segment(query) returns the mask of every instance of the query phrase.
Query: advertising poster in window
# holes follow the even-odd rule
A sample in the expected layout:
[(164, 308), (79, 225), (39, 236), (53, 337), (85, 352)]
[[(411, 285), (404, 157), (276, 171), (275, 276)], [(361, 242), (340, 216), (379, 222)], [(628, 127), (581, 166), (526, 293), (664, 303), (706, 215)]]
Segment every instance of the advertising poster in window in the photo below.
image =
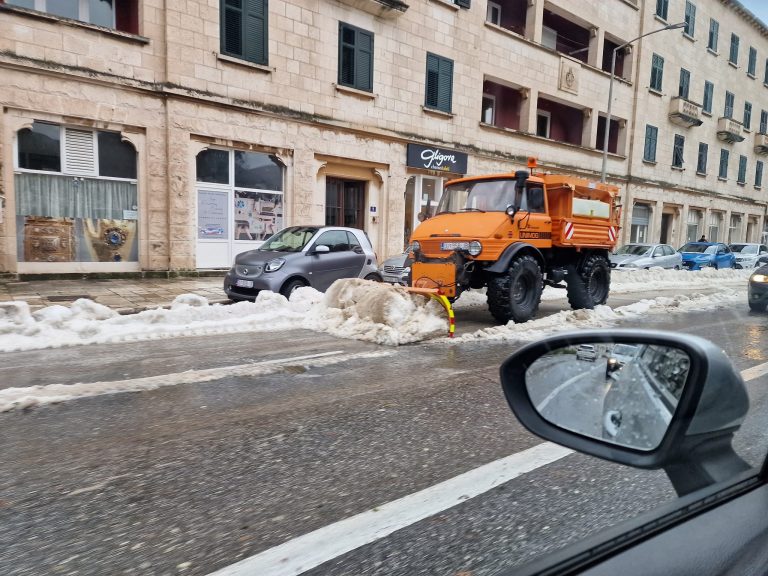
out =
[(235, 191), (234, 204), (235, 240), (260, 241), (265, 240), (280, 230), (283, 225), (283, 198), (282, 194), (255, 192)]
[(228, 239), (228, 199), (229, 193), (226, 191), (198, 190), (198, 239)]
[(18, 261), (27, 262), (138, 262), (137, 220), (131, 220), (54, 217), (33, 216), (17, 216), (17, 239)]

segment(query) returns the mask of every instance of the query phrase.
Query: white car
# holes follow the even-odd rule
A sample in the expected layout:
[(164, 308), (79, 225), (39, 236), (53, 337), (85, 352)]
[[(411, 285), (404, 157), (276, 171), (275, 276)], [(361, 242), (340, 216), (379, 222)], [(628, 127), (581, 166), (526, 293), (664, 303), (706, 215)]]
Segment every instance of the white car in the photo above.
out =
[(768, 248), (766, 245), (754, 243), (736, 243), (728, 245), (736, 257), (735, 268), (753, 268), (758, 266), (758, 260), (764, 256), (768, 256)]
[(581, 360), (595, 362), (597, 358), (597, 353), (595, 348), (593, 345), (585, 344), (581, 345), (577, 348), (576, 355), (577, 360)]

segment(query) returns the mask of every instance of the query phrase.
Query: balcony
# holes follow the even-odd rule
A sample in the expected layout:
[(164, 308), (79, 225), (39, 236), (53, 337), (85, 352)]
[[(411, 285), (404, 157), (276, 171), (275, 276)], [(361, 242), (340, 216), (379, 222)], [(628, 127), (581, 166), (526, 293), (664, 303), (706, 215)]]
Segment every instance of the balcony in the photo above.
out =
[(759, 133), (755, 134), (754, 149), (755, 153), (762, 155), (768, 155), (768, 135)]
[(718, 119), (717, 132), (717, 136), (719, 140), (730, 143), (740, 142), (744, 140), (742, 124), (732, 118), (722, 117)]
[(699, 126), (704, 122), (700, 119), (702, 110), (701, 105), (685, 99), (681, 97), (674, 97), (670, 100), (669, 115), (670, 122), (683, 127), (688, 128), (695, 126)]
[(341, 3), (351, 6), (380, 18), (391, 19), (399, 16), (405, 13), (410, 6), (401, 0), (340, 0)]

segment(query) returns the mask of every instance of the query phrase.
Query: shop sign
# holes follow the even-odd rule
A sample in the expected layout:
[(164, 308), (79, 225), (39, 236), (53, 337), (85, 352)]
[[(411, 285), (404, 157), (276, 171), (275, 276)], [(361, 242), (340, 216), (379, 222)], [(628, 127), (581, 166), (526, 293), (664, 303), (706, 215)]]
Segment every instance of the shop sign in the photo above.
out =
[(407, 167), (454, 173), (455, 174), (467, 174), (467, 169), (468, 155), (463, 153), (448, 149), (435, 147), (430, 147), (414, 144), (408, 144), (407, 149)]

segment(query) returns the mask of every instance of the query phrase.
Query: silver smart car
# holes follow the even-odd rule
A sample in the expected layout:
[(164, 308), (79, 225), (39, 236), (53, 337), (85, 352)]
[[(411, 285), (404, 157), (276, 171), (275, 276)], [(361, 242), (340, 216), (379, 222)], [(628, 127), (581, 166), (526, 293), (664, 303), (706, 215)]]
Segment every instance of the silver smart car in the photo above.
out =
[(287, 297), (296, 289), (303, 286), (310, 286), (323, 292), (336, 280), (342, 278), (362, 278), (381, 282), (376, 257), (367, 234), (363, 231), (355, 228), (310, 226), (294, 226), (282, 230), (266, 240), (260, 248), (239, 254), (224, 281), (224, 291), (233, 300), (253, 300), (262, 289), (280, 293)]

